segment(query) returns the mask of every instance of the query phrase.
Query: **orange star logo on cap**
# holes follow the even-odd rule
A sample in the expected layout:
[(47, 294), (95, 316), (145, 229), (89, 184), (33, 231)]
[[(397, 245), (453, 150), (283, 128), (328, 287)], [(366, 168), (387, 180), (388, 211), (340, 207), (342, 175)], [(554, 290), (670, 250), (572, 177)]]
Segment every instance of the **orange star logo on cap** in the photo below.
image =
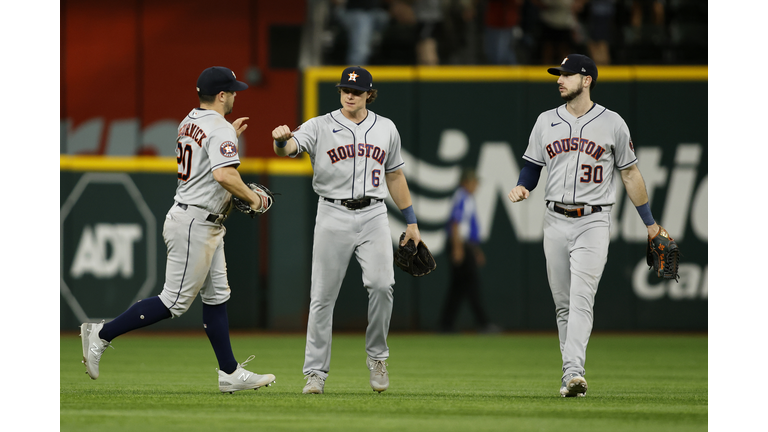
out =
[(348, 74), (349, 76), (349, 81), (355, 81), (356, 83), (356, 78), (360, 75), (356, 74), (353, 70), (353, 72)]

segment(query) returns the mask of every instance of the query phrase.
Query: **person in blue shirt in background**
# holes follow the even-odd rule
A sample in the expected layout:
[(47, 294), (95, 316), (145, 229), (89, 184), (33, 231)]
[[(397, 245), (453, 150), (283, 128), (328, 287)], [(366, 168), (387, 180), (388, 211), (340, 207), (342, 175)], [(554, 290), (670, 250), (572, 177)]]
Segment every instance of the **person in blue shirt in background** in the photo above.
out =
[(502, 330), (498, 326), (490, 322), (481, 299), (479, 268), (485, 265), (485, 257), (480, 247), (479, 228), (474, 193), (479, 185), (479, 180), (474, 169), (463, 169), (460, 185), (453, 197), (451, 215), (446, 227), (447, 231), (447, 241), (445, 251), (449, 254), (450, 270), (450, 284), (444, 304), (440, 321), (440, 331), (449, 333), (454, 331), (455, 322), (459, 308), (463, 300), (467, 299), (479, 331), (486, 333), (496, 333)]

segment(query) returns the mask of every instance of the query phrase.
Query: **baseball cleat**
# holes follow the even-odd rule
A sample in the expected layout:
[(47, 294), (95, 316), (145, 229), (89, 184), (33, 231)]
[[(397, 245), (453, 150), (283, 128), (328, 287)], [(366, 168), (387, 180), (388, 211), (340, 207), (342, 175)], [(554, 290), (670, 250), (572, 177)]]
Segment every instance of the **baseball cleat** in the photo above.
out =
[(99, 364), (102, 354), (111, 343), (100, 338), (99, 334), (105, 322), (103, 319), (100, 323), (83, 323), (80, 328), (81, 332), (80, 334), (82, 343), (83, 355), (82, 363), (86, 365), (86, 372), (93, 381), (99, 377)]
[(324, 394), (324, 383), (325, 379), (314, 373), (312, 373), (303, 378), (307, 380), (307, 383), (304, 387), (302, 393), (305, 394)]
[(228, 374), (218, 369), (219, 383), (219, 390), (223, 393), (233, 393), (240, 390), (254, 389), (255, 390), (261, 387), (267, 387), (275, 382), (275, 376), (271, 374), (260, 375), (244, 369), (247, 363), (255, 358), (255, 355), (252, 355), (242, 363), (238, 365), (236, 369), (232, 374)]
[(583, 377), (575, 373), (566, 374), (562, 379), (562, 384), (560, 390), (561, 397), (584, 397), (587, 390), (587, 382)]
[(389, 385), (389, 380), (387, 368), (387, 363), (382, 360), (374, 360), (369, 356), (367, 359), (367, 366), (370, 372), (370, 384), (373, 390), (380, 393), (388, 389)]

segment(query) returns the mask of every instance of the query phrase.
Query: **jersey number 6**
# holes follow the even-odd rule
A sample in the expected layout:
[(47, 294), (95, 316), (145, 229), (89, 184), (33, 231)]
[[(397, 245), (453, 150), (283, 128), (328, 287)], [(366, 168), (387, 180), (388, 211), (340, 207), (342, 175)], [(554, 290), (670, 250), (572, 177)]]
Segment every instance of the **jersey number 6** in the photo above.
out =
[(371, 180), (374, 187), (379, 187), (380, 183), (380, 175), (381, 171), (375, 168), (372, 172), (372, 176)]
[(177, 142), (176, 158), (178, 166), (177, 178), (183, 181), (189, 180), (191, 173), (192, 149), (191, 145), (188, 144), (182, 148), (182, 144), (179, 142)]
[(588, 183), (593, 181), (595, 183), (603, 183), (603, 167), (600, 165), (594, 166), (594, 168), (590, 165), (584, 163), (581, 167), (583, 174), (579, 181), (582, 183)]

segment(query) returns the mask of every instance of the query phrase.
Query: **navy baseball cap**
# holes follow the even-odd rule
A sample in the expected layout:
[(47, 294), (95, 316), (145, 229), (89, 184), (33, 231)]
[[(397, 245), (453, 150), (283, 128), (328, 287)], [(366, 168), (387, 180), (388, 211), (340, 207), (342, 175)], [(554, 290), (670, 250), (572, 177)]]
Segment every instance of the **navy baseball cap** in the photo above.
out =
[(228, 92), (232, 92), (244, 90), (248, 88), (247, 84), (243, 82), (237, 81), (236, 77), (233, 71), (225, 67), (217, 66), (205, 69), (200, 75), (197, 81), (197, 92), (204, 95), (215, 95), (222, 91)]
[(349, 88), (366, 92), (374, 89), (373, 86), (371, 73), (361, 67), (347, 67), (342, 73), (340, 83), (335, 86)]
[(596, 83), (598, 75), (597, 67), (592, 59), (587, 56), (579, 54), (571, 54), (564, 59), (559, 67), (553, 67), (548, 69), (548, 73), (558, 76), (563, 72), (586, 75), (592, 77), (593, 83)]

